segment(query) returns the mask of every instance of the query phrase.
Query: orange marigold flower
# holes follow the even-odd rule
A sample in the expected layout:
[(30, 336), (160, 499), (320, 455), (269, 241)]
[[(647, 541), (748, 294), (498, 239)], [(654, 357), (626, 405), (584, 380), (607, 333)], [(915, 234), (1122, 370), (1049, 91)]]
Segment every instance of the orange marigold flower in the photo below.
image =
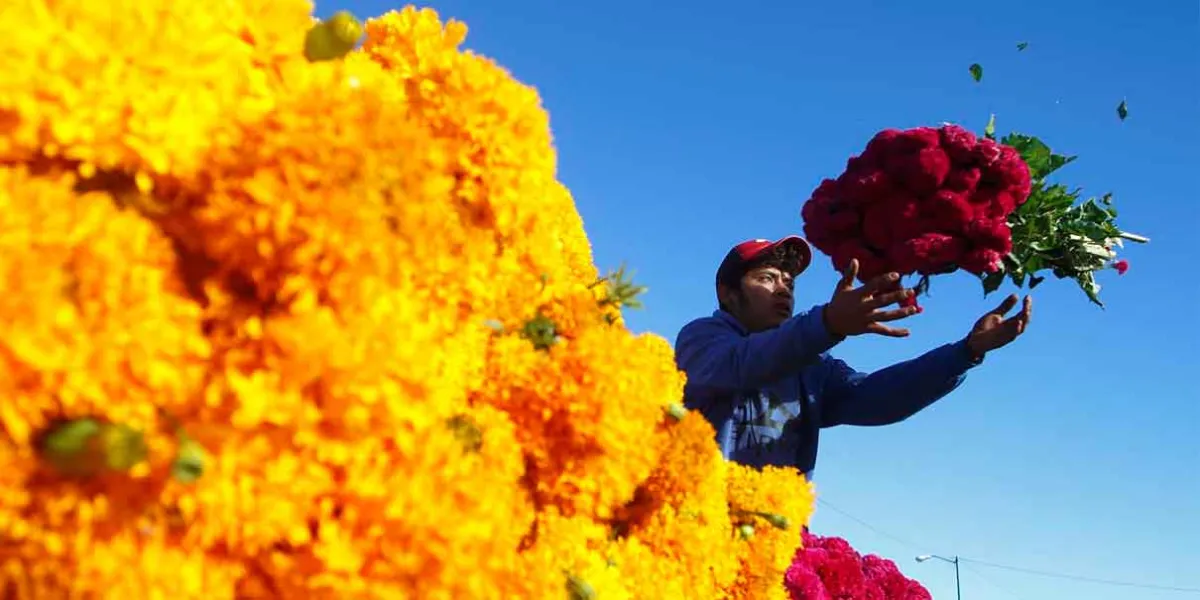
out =
[(791, 468), (765, 467), (761, 470), (730, 463), (728, 471), (728, 497), (731, 517), (736, 528), (744, 539), (741, 552), (741, 566), (737, 580), (730, 590), (730, 597), (737, 599), (786, 599), (788, 595), (782, 583), (782, 578), (801, 540), (801, 527), (812, 513), (815, 498), (812, 487), (797, 470)]
[[(536, 92), (487, 59), (460, 49), (467, 28), (411, 6), (367, 21), (364, 45), (341, 58), (311, 62), (303, 54), (312, 8), (300, 0), (234, 0), (211, 6), (153, 0), (12, 0), (0, 12), (0, 51), (11, 66), (0, 78), (0, 321), (0, 587), (6, 598), (581, 598), (750, 598), (772, 593), (797, 541), (763, 523), (786, 519), (797, 528), (811, 513), (811, 493), (795, 472), (743, 470), (722, 460), (707, 422), (678, 408), (684, 382), (665, 339), (628, 332), (620, 312), (640, 288), (602, 282), (569, 190), (558, 181), (550, 125)], [(762, 532), (742, 541), (737, 528), (753, 524)]]

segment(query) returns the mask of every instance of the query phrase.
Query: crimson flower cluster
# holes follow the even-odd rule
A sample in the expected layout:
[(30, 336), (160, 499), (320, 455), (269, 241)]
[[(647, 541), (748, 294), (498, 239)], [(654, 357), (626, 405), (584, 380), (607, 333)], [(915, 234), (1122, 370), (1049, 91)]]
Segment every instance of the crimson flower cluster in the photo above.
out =
[(919, 583), (904, 576), (893, 561), (874, 555), (863, 556), (854, 550), (846, 540), (836, 537), (823, 537), (804, 532), (803, 547), (798, 551), (785, 575), (785, 586), (793, 600), (932, 600), (931, 594)]
[(1031, 189), (1030, 169), (1015, 149), (985, 137), (981, 139), (958, 125), (945, 125), (939, 128), (923, 127), (906, 130), (887, 129), (875, 135), (862, 154), (849, 159), (845, 172), (836, 179), (824, 179), (802, 208), (806, 236), (817, 249), (830, 256), (835, 267), (842, 272), (852, 259), (858, 259), (860, 280), (864, 281), (887, 272), (930, 275), (962, 269), (978, 275), (998, 270), (1001, 259), (1013, 249), (1008, 216), (1029, 197)]

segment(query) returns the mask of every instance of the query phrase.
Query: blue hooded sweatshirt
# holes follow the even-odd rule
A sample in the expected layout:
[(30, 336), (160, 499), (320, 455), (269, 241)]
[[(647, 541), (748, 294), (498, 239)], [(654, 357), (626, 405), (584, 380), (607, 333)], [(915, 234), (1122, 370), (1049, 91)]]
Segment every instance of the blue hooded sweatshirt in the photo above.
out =
[(702, 413), (716, 429), (717, 441), (727, 459), (755, 467), (767, 465), (795, 467), (810, 477), (816, 461), (820, 429), (840, 425), (877, 426), (901, 422), (957, 388), (975, 364), (963, 340), (938, 347), (918, 357), (868, 374), (859, 372), (827, 352), (841, 340), (824, 326), (823, 305), (792, 317), (773, 330), (750, 334), (731, 314), (718, 310), (712, 316), (694, 320), (681, 330), (676, 341), (676, 363), (686, 374), (685, 405)]

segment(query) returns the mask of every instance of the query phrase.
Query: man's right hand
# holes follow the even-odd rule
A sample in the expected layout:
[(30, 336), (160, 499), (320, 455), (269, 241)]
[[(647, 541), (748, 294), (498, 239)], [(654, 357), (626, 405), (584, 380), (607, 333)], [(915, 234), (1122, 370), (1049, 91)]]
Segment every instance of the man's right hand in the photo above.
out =
[(852, 260), (843, 273), (843, 277), (838, 283), (830, 302), (826, 304), (823, 311), (826, 328), (836, 336), (845, 337), (869, 333), (893, 337), (906, 337), (910, 333), (908, 329), (891, 327), (883, 324), (905, 318), (917, 313), (919, 309), (914, 306), (889, 310), (879, 310), (885, 307), (897, 303), (913, 294), (913, 290), (901, 288), (899, 274), (893, 272), (878, 276), (860, 287), (855, 288), (854, 283), (858, 273), (858, 260)]

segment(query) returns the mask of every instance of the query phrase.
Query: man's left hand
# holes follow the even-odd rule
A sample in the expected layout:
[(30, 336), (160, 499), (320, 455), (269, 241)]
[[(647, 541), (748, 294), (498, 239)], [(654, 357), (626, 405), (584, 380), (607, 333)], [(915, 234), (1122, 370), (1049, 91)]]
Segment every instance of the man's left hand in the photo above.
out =
[(1006, 319), (1005, 315), (1017, 305), (1018, 297), (1015, 293), (1008, 297), (995, 309), (986, 314), (975, 323), (966, 340), (967, 347), (974, 358), (981, 359), (989, 351), (1000, 348), (1012, 342), (1028, 328), (1032, 307), (1031, 297), (1026, 296), (1021, 311)]

